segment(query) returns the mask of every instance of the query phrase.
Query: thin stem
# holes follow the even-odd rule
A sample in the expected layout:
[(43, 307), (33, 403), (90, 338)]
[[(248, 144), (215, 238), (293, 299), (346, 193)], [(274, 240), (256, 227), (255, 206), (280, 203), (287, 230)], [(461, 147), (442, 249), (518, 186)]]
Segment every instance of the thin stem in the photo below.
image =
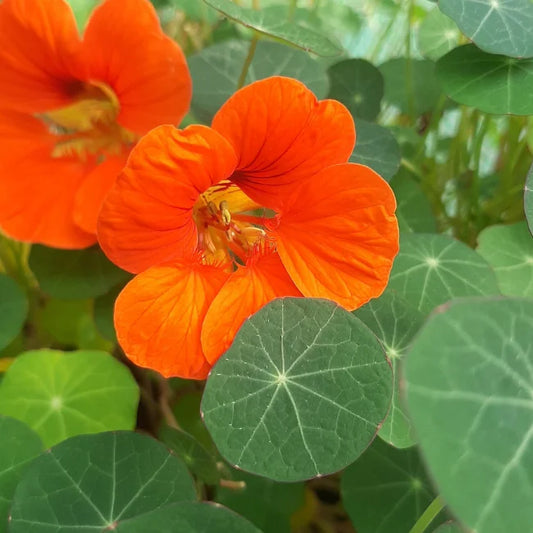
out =
[(248, 71), (252, 61), (255, 54), (256, 46), (257, 48), (258, 36), (256, 32), (251, 40), (248, 53), (243, 65), (243, 67), (237, 83), (237, 90), (243, 87), (245, 82)]
[(297, 0), (290, 0), (288, 14), (288, 18), (289, 22), (293, 21), (297, 5)]
[(437, 496), (426, 509), (417, 521), (409, 533), (423, 533), (439, 513), (444, 508), (445, 504), (441, 497)]

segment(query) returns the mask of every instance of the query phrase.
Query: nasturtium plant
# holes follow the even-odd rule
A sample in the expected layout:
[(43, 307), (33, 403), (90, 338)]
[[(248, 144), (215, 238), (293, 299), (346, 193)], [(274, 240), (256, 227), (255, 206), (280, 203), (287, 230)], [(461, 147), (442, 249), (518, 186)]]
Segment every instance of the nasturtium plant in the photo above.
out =
[(22, 328), (28, 311), (28, 302), (25, 293), (13, 279), (6, 275), (0, 274), (0, 315), (2, 319), (0, 323), (0, 350), (9, 344), (15, 338)]

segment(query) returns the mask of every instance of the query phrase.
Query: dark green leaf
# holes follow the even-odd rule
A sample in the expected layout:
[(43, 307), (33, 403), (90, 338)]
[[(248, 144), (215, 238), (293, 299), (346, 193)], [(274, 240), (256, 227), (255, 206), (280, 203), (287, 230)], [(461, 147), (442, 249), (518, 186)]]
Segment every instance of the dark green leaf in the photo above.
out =
[(478, 109), (488, 113), (526, 115), (533, 114), (533, 92), (529, 90), (533, 84), (533, 59), (520, 60), (499, 55), (492, 55), (482, 51), (473, 45), (465, 45), (453, 50), (440, 59), (437, 63), (437, 75), (442, 84), (443, 90), (449, 97), (458, 102)]
[(21, 330), (24, 324), (28, 310), (28, 303), (27, 298), (24, 292), (15, 281), (5, 274), (0, 274), (0, 350), (7, 346), (18, 334)]
[(360, 118), (371, 121), (375, 119), (379, 113), (384, 89), (384, 83), (383, 78), (379, 70), (369, 62), (362, 59), (348, 59), (335, 64), (329, 68), (328, 73), (330, 80), (330, 88), (329, 97), (340, 101), (348, 108), (356, 120)]
[(454, 514), (471, 529), (483, 533), (521, 532), (529, 531), (533, 522), (533, 385), (533, 346), (531, 342), (533, 327), (533, 300), (489, 298), (457, 301), (444, 306), (430, 318), (415, 339), (406, 358), (405, 372), (409, 409), (425, 459), (444, 499)]
[(230, 0), (204, 0), (207, 4), (221, 12), (229, 18), (247, 27), (254, 29), (259, 32), (279, 39), (310, 52), (323, 56), (333, 56), (340, 53), (341, 49), (328, 38), (312, 30), (294, 23), (288, 20), (288, 11), (277, 6), (268, 7), (258, 10), (241, 7)]
[(280, 481), (296, 481), (337, 471), (353, 461), (371, 442), (390, 405), (392, 386), (391, 368), (376, 337), (358, 319), (335, 304), (325, 300), (285, 298), (276, 300), (264, 307), (243, 325), (230, 348), (212, 370), (207, 382), (202, 403), (204, 421), (222, 455), (231, 463), (245, 470)]
[(398, 144), (395, 138), (390, 131), (381, 126), (361, 120), (356, 120), (356, 129), (357, 135), (356, 144), (350, 159), (351, 162), (363, 164), (370, 167), (387, 180), (393, 177), (399, 168), (401, 158), (400, 149)]
[(370, 448), (353, 464), (346, 469), (341, 479), (341, 491), (343, 503), (358, 533), (408, 533), (428, 505), (435, 497), (416, 448), (399, 450), (388, 445), (377, 438)]
[[(207, 48), (187, 59), (195, 88), (192, 101), (192, 107), (197, 117), (204, 122), (209, 123), (214, 115), (226, 100), (236, 91), (239, 78), (250, 44), (245, 41), (230, 40)], [(304, 52), (273, 42), (259, 42), (244, 84), (276, 75), (291, 77), (301, 81), (320, 98), (325, 98), (329, 87), (329, 82), (325, 69), (319, 63)]]
[(39, 283), (42, 290), (53, 297), (61, 299), (81, 299), (92, 298), (104, 294), (112, 287), (120, 282), (129, 279), (130, 275), (112, 264), (97, 246), (82, 250), (60, 250), (34, 244), (30, 253), (29, 264)]
[(33, 458), (40, 454), (43, 449), (43, 445), (36, 433), (23, 423), (10, 417), (0, 416), (0, 531), (6, 531), (9, 507), (16, 487), (21, 477)]
[(418, 40), (420, 49), (423, 55), (429, 59), (436, 60), (456, 46), (457, 46), (461, 34), (455, 22), (435, 8), (429, 12), (421, 23), (418, 34)]
[(47, 447), (71, 436), (83, 433), (91, 433), (115, 429), (131, 429), (135, 427), (137, 405), (139, 397), (138, 386), (127, 368), (105, 352), (93, 351), (62, 352), (45, 349), (27, 352), (19, 356), (9, 368), (0, 384), (0, 413), (14, 417), (26, 423), (39, 434)]
[(533, 165), (529, 171), (526, 181), (524, 192), (524, 208), (529, 228), (531, 234), (533, 234)]
[(471, 39), (479, 48), (490, 53), (516, 57), (533, 57), (533, 5), (530, 0), (439, 0), (439, 6), (440, 10), (454, 20), (465, 35)]
[[(84, 533), (114, 530), (121, 524), (172, 503), (184, 501), (194, 501), (196, 496), (192, 480), (183, 463), (169, 452), (161, 443), (149, 437), (131, 432), (112, 432), (95, 435), (83, 435), (72, 438), (53, 447), (49, 452), (38, 457), (27, 470), (16, 490), (11, 511), (10, 533), (46, 532), (67, 533)], [(122, 531), (140, 531), (126, 528)]]
[(116, 334), (114, 326), (114, 305), (117, 298), (123, 287), (122, 285), (118, 285), (105, 294), (94, 299), (93, 316), (96, 327), (101, 334), (107, 339), (116, 342)]
[(394, 289), (425, 314), (437, 306), (455, 298), (470, 296), (499, 294), (496, 277), (490, 266), (481, 256), (464, 244), (450, 237), (443, 235), (417, 234), (404, 234), (400, 240), (400, 251), (394, 262), (388, 287)]

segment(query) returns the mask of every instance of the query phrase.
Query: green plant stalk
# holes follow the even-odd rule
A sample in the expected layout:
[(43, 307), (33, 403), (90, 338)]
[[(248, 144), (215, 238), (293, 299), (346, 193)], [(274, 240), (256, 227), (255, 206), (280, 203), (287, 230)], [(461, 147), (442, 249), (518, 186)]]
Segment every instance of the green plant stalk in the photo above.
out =
[(253, 59), (259, 38), (257, 32), (254, 32), (247, 55), (244, 62), (243, 67), (238, 80), (237, 86), (237, 90), (243, 87), (244, 85), (249, 68)]
[(437, 496), (426, 509), (420, 517), (412, 528), (409, 533), (423, 533), (443, 508), (444, 508), (445, 504), (441, 497)]

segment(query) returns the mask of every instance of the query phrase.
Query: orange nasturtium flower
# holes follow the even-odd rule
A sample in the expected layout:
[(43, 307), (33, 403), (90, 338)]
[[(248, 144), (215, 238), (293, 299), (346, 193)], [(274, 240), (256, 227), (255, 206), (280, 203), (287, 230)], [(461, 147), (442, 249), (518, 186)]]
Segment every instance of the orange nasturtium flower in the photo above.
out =
[(122, 168), (132, 147), (143, 134), (159, 124), (177, 124), (187, 112), (191, 96), (191, 82), (184, 56), (178, 45), (163, 34), (155, 11), (148, 0), (105, 0), (94, 11), (81, 38), (72, 12), (65, 0), (1, 0), (0, 5), (0, 229), (13, 238), (64, 248), (82, 248), (96, 243), (96, 219), (104, 197)]
[(333, 100), (319, 101), (301, 82), (287, 78), (275, 77), (253, 83), (235, 93), (216, 114), (211, 127), (194, 125), (182, 130), (169, 126), (157, 127), (140, 140), (104, 203), (98, 223), (98, 235), (101, 246), (110, 259), (128, 271), (139, 274), (121, 292), (115, 305), (115, 322), (118, 338), (128, 357), (138, 365), (155, 369), (164, 375), (202, 379), (231, 342), (245, 318), (276, 297), (298, 296), (330, 298), (351, 311), (384, 291), (398, 246), (398, 228), (395, 216), (395, 198), (388, 184), (369, 167), (347, 163), (355, 141), (354, 122), (345, 107)]

